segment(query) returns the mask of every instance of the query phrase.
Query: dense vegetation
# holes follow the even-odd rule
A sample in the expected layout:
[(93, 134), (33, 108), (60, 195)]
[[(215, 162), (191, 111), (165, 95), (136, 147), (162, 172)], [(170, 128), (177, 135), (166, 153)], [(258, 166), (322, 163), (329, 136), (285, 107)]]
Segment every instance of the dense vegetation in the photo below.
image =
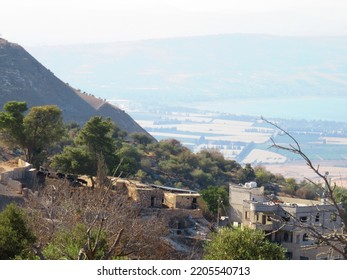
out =
[[(13, 148), (21, 150), (26, 159), (38, 166), (42, 165), (52, 170), (73, 174), (89, 175), (94, 185), (94, 178), (103, 178), (107, 175), (139, 180), (143, 182), (180, 188), (194, 189), (200, 192), (209, 212), (213, 215), (228, 205), (228, 185), (232, 182), (237, 184), (253, 181), (264, 187), (267, 193), (277, 193), (311, 199), (319, 197), (323, 192), (323, 187), (306, 181), (297, 183), (294, 179), (272, 174), (263, 167), (259, 166), (253, 167), (249, 164), (242, 166), (234, 160), (226, 160), (218, 150), (204, 150), (195, 154), (175, 139), (156, 141), (144, 134), (127, 135), (116, 127), (110, 120), (97, 116), (92, 118), (82, 127), (75, 123), (62, 124), (61, 110), (54, 106), (33, 107), (25, 116), (27, 108), (24, 102), (8, 102), (4, 108), (4, 112), (0, 113), (0, 130), (3, 140)], [(0, 247), (19, 242), (16, 246), (4, 250), (0, 258), (29, 258), (33, 253), (33, 247), (36, 256), (45, 259), (69, 259), (160, 258), (174, 258), (178, 256), (166, 244), (164, 240), (168, 230), (159, 220), (143, 222), (139, 217), (140, 208), (129, 203), (126, 196), (102, 191), (107, 185), (107, 181), (98, 180), (97, 184), (103, 188), (81, 190), (77, 189), (73, 191), (62, 183), (57, 186), (44, 188), (39, 196), (28, 202), (27, 214), (13, 206), (8, 207), (0, 216)], [(218, 240), (234, 240), (247, 233), (249, 238), (243, 249), (248, 251), (249, 241), (254, 239), (260, 244), (258, 252), (250, 248), (249, 258), (270, 259), (269, 251), (274, 258), (283, 259), (282, 249), (268, 244), (261, 233), (232, 231), (225, 230), (211, 237), (212, 241), (207, 245), (205, 258), (220, 258)], [(337, 199), (347, 208), (347, 192), (343, 189), (335, 188)], [(227, 251), (223, 253), (226, 258), (238, 259), (242, 258)], [(37, 238), (42, 247), (32, 246)], [(239, 249), (230, 246), (236, 255)], [(14, 236), (20, 237), (20, 241), (12, 240)], [(244, 244), (242, 239), (235, 243)]]
[(32, 107), (26, 115), (23, 114), (27, 109), (26, 102), (17, 102), (14, 101), (4, 104), (4, 112), (0, 112), (0, 130), (2, 133), (2, 139), (10, 145), (12, 146), (21, 148), (25, 156), (26, 161), (30, 162), (36, 166), (39, 166), (47, 157), (47, 149), (55, 142), (61, 139), (63, 132), (63, 126), (62, 113), (60, 109), (53, 105)]
[(12, 147), (16, 147), (22, 150), (27, 160), (35, 164), (35, 166), (44, 165), (66, 173), (96, 175), (98, 159), (102, 158), (106, 164), (106, 174), (113, 175), (117, 168), (124, 178), (137, 179), (147, 183), (162, 184), (175, 187), (202, 190), (211, 186), (227, 188), (230, 182), (241, 183), (255, 181), (260, 185), (264, 185), (268, 190), (273, 191), (274, 184), (283, 186), (282, 191), (290, 195), (294, 195), (304, 198), (315, 198), (321, 189), (305, 181), (298, 183), (293, 179), (285, 179), (280, 175), (274, 175), (261, 166), (253, 167), (248, 163), (243, 167), (235, 161), (225, 159), (219, 151), (214, 149), (208, 149), (195, 154), (176, 140), (172, 139), (156, 142), (145, 134), (138, 134), (126, 135), (125, 131), (120, 131), (110, 120), (98, 116), (92, 118), (82, 127), (75, 123), (70, 123), (63, 125), (60, 110), (54, 106), (44, 106), (34, 107), (25, 115), (27, 108), (25, 102), (8, 102), (4, 107), (4, 112), (0, 112), (0, 130), (3, 140)]

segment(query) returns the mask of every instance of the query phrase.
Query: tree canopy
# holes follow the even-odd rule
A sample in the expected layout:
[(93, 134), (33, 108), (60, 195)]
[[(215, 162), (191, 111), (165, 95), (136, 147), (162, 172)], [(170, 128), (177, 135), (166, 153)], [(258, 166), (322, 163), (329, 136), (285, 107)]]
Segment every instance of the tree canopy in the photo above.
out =
[(100, 158), (101, 158), (105, 161), (107, 170), (105, 170), (105, 174), (112, 172), (115, 167), (116, 167), (118, 158), (116, 154), (116, 148), (117, 146), (114, 138), (113, 138), (115, 127), (109, 119), (104, 119), (100, 116), (94, 116), (86, 123), (78, 133), (73, 146), (66, 146), (62, 153), (54, 156), (52, 160), (52, 166), (61, 171), (76, 174), (85, 174), (91, 176), (95, 176), (97, 171), (97, 165)]
[(0, 259), (5, 260), (13, 259), (18, 258), (25, 258), (29, 256), (32, 250), (31, 246), (32, 246), (36, 239), (35, 237), (27, 225), (25, 218), (24, 212), (20, 209), (13, 203), (8, 205), (0, 214)]
[(26, 161), (38, 166), (47, 158), (48, 148), (62, 137), (64, 131), (63, 127), (62, 112), (57, 106), (53, 105), (37, 106), (30, 109), (27, 115), (24, 116), (24, 112), (27, 111), (27, 106), (25, 102), (10, 101), (4, 105), (4, 112), (0, 112), (0, 129), (7, 143), (13, 146), (19, 146), (23, 151), (26, 157)]
[(254, 230), (247, 227), (243, 229), (239, 228), (221, 228), (218, 232), (211, 234), (211, 240), (206, 244), (205, 249), (204, 259), (213, 260), (281, 260), (285, 259), (285, 249), (279, 245), (271, 242), (265, 238), (264, 232), (258, 230)]
[(114, 129), (114, 125), (112, 123), (109, 118), (105, 119), (100, 116), (95, 116), (90, 118), (80, 131), (77, 137), (76, 144), (85, 145), (89, 151), (95, 158), (97, 154), (103, 154), (104, 156), (108, 153), (114, 153), (115, 149), (115, 144), (112, 135)]
[(25, 139), (23, 119), (24, 119), (24, 112), (28, 110), (26, 102), (22, 102), (10, 101), (5, 104), (3, 108), (5, 112), (0, 112), (0, 129), (3, 135), (3, 139), (8, 144), (13, 145), (17, 145), (21, 147), (25, 147)]
[(47, 105), (45, 106), (40, 106), (32, 107), (29, 112), (24, 118), (23, 122), (24, 128), (25, 142), (25, 146), (27, 153), (27, 160), (37, 166), (43, 161), (42, 156), (43, 153), (47, 152), (47, 148), (62, 137), (64, 132), (63, 125), (62, 112), (57, 106), (53, 105)]
[(252, 164), (247, 163), (244, 168), (239, 170), (238, 173), (238, 178), (241, 183), (247, 183), (245, 182), (255, 181), (256, 179), (256, 174), (254, 170), (251, 165)]
[(228, 196), (228, 191), (223, 187), (217, 187), (209, 186), (208, 188), (203, 190), (200, 192), (205, 202), (207, 203), (209, 211), (210, 211), (215, 214), (218, 212), (218, 208), (223, 206), (227, 206), (229, 201)]

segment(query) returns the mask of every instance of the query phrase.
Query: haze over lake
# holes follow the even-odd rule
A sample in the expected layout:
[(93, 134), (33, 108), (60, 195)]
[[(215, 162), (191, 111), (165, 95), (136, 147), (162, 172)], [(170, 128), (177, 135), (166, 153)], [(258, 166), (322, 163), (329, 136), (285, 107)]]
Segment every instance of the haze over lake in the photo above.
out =
[(346, 114), (347, 98), (325, 97), (303, 97), (301, 98), (273, 98), (231, 99), (218, 100), (207, 102), (197, 103), (195, 107), (199, 109), (215, 111), (239, 115), (261, 116), (288, 119), (326, 120), (347, 122)]
[(63, 80), (88, 93), (109, 100), (119, 99), (128, 100), (127, 104), (134, 106), (141, 104), (149, 108), (154, 106), (165, 107), (182, 107), (224, 112), (228, 113), (285, 118), (345, 121), (345, 108), (347, 104), (346, 88), (347, 82), (347, 37), (291, 37), (245, 34), (231, 34), (227, 35), (176, 38), (88, 45), (34, 47), (29, 50), (45, 65)]

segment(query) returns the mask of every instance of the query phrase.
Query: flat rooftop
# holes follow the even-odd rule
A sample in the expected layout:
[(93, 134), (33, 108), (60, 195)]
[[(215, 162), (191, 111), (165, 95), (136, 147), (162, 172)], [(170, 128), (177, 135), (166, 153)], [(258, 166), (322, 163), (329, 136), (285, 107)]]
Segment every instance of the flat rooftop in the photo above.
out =
[(198, 192), (197, 191), (182, 189), (171, 187), (155, 185), (156, 184), (151, 184), (150, 186), (154, 188), (156, 188), (160, 189), (174, 193), (179, 193), (194, 194), (198, 194)]

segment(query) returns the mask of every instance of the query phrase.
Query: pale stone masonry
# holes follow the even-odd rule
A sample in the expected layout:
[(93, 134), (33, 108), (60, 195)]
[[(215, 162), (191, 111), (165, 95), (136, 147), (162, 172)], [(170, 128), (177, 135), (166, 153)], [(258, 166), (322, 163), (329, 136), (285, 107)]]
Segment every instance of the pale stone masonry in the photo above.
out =
[(197, 200), (201, 195), (194, 191), (150, 184), (144, 184), (137, 181), (118, 178), (112, 178), (113, 186), (113, 191), (126, 195), (140, 205), (141, 211), (140, 215), (145, 219), (149, 217), (155, 217), (168, 226), (170, 234), (166, 237), (167, 244), (179, 251), (192, 252), (196, 249), (195, 245), (205, 241), (208, 235), (211, 231), (212, 226), (203, 216), (202, 210), (199, 209)]
[(245, 185), (237, 185), (231, 184), (229, 188), (229, 219), (234, 226), (245, 226), (264, 231), (270, 241), (278, 243), (287, 249), (287, 255), (289, 259), (341, 259), (340, 255), (330, 247), (323, 244), (319, 244), (318, 240), (310, 235), (309, 227), (314, 227), (322, 234), (330, 234), (336, 232), (342, 233), (343, 227), (343, 223), (341, 219), (337, 214), (337, 209), (326, 201), (309, 200), (286, 197), (265, 196), (263, 187), (257, 187), (256, 183), (252, 182)]
[(123, 192), (127, 192), (128, 196), (135, 201), (139, 202), (143, 208), (147, 208), (151, 207), (156, 208), (182, 209), (191, 210), (195, 210), (200, 211), (197, 206), (197, 200), (200, 196), (200, 194), (194, 191), (190, 190), (174, 188), (164, 186), (152, 185), (144, 184), (137, 181), (122, 179), (114, 179), (114, 186), (117, 191)]
[(0, 173), (0, 183), (5, 184), (7, 184), (9, 180), (16, 180), (23, 179), (25, 175), (25, 173), (31, 169), (32, 167), (32, 165), (20, 159), (18, 161), (17, 167), (13, 168), (10, 170), (3, 172)]

